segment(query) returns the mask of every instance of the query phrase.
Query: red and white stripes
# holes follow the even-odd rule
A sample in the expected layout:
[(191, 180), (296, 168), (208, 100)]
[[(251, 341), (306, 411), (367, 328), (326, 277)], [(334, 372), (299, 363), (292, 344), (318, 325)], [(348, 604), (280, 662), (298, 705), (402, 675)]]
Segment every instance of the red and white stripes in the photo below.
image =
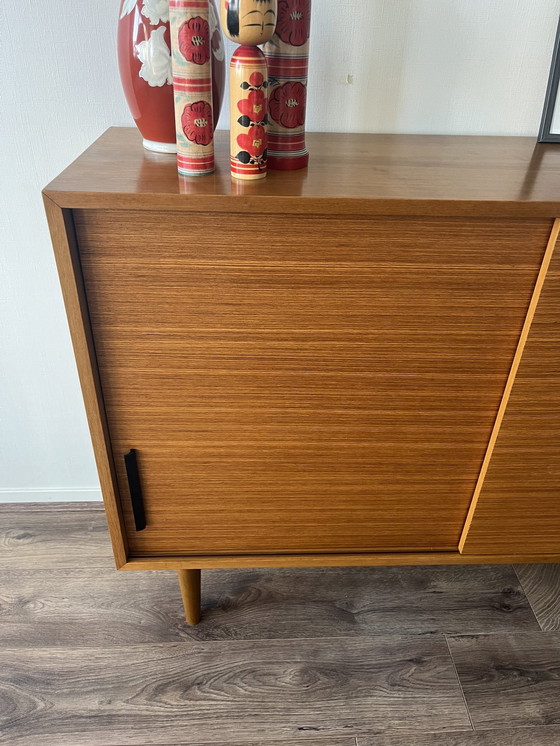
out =
[(174, 97), (177, 143), (177, 162), (179, 174), (188, 175), (203, 175), (214, 171), (214, 152), (213, 137), (214, 127), (212, 105), (211, 36), (209, 21), (209, 0), (169, 0)]
[(268, 163), (270, 168), (278, 170), (295, 170), (308, 166), (309, 157), (305, 142), (305, 121), (307, 98), (307, 86), (311, 0), (279, 0), (278, 17), (275, 35), (271, 41), (264, 46), (264, 51), (267, 61), (270, 86), (269, 97)]

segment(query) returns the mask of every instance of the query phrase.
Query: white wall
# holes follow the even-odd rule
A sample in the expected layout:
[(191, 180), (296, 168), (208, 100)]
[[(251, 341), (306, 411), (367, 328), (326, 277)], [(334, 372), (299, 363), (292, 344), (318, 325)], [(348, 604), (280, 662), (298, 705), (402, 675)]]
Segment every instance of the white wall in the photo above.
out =
[[(119, 0), (48, 0), (0, 0), (0, 501), (98, 499), (97, 478), (62, 303), (40, 198), (40, 189), (110, 125), (129, 125), (131, 121), (120, 88), (115, 60), (114, 35)], [(535, 135), (539, 125), (560, 0), (314, 0), (310, 76), (308, 130), (420, 133)]]

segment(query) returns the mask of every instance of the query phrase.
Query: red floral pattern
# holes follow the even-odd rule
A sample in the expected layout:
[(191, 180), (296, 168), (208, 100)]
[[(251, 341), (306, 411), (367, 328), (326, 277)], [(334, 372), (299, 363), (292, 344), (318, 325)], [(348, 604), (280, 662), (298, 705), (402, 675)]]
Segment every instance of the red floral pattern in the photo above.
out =
[(310, 26), (310, 18), (311, 0), (278, 0), (278, 17), (276, 29), (276, 33), (281, 40), (287, 44), (295, 46), (301, 46), (305, 44), (309, 38)]
[(288, 82), (283, 85), (276, 88), (270, 97), (269, 106), (271, 116), (277, 123), (286, 128), (291, 129), (302, 126), (305, 121), (306, 97), (306, 87), (300, 82)]
[(257, 123), (263, 121), (267, 113), (266, 97), (262, 90), (253, 90), (248, 93), (248, 98), (242, 99), (238, 102), (238, 108), (242, 115), (247, 116), (253, 122)]
[(260, 125), (256, 125), (251, 127), (247, 134), (244, 133), (237, 136), (237, 143), (242, 149), (250, 154), (252, 158), (260, 158), (263, 154), (267, 146), (266, 131), (264, 127)]
[(208, 145), (212, 141), (213, 133), (212, 108), (208, 102), (204, 101), (198, 101), (185, 107), (181, 119), (181, 123), (186, 139), (199, 145)]
[(208, 21), (200, 17), (194, 17), (185, 22), (179, 27), (178, 34), (178, 41), (179, 49), (181, 53), (187, 61), (200, 65), (205, 64), (210, 58), (210, 33)]
[(264, 82), (264, 77), (261, 72), (256, 71), (251, 74), (249, 78), (249, 82), (253, 87), (258, 88), (262, 86)]

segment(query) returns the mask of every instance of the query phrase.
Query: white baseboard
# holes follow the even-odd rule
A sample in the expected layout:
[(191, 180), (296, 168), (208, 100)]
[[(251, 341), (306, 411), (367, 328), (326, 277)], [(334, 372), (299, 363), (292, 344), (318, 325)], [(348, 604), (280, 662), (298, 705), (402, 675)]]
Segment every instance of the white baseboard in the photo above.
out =
[(23, 488), (17, 489), (0, 488), (0, 503), (24, 503), (55, 502), (93, 502), (102, 500), (101, 492), (98, 487), (85, 488), (43, 489), (36, 488), (30, 489)]

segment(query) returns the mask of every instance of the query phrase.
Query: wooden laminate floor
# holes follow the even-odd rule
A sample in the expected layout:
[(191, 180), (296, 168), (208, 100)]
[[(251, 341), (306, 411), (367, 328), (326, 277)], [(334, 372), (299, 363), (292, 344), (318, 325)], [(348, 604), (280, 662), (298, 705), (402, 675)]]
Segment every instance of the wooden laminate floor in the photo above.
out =
[(192, 629), (182, 621), (182, 607), (175, 572), (115, 572), (103, 512), (98, 504), (0, 505), (0, 744), (19, 746), (201, 746), (485, 746), (560, 746), (560, 566), (425, 567), (203, 571), (203, 622)]

